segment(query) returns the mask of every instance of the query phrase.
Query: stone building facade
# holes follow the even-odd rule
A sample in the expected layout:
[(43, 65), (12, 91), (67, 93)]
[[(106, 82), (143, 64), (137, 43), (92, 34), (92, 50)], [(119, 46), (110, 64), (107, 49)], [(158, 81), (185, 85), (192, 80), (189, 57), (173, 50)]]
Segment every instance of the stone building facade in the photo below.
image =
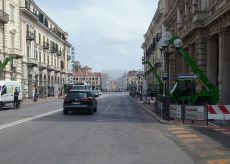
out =
[[(165, 29), (161, 32), (168, 31), (175, 35), (179, 35), (183, 42), (183, 47), (186, 49), (197, 64), (207, 75), (210, 80), (213, 84), (218, 86), (220, 91), (220, 99), (219, 103), (228, 104), (230, 103), (230, 89), (228, 86), (230, 83), (230, 78), (228, 75), (228, 71), (230, 68), (228, 61), (230, 61), (230, 55), (229, 57), (230, 47), (228, 46), (230, 39), (230, 1), (224, 0), (160, 0), (159, 3), (164, 5), (162, 7), (165, 11), (162, 19), (163, 21), (162, 27), (163, 25)], [(191, 73), (192, 71), (190, 67), (184, 60), (181, 55), (172, 50), (171, 49), (170, 58), (170, 84), (172, 85), (175, 81), (178, 74), (183, 73)], [(146, 38), (150, 38), (150, 35), (147, 35)]]
[(91, 68), (87, 66), (81, 67), (81, 66), (80, 62), (76, 62), (76, 70), (74, 75), (72, 79), (72, 82), (75, 83), (84, 83), (88, 84), (92, 86), (92, 89), (101, 89), (102, 83), (101, 85), (102, 81), (102, 79), (101, 81), (102, 76), (101, 72), (94, 72), (93, 73), (92, 68)]
[(0, 3), (0, 59), (2, 63), (7, 57), (15, 57), (13, 61), (8, 63), (5, 68), (1, 73), (0, 71), (0, 79), (3, 80), (16, 80), (21, 82), (22, 78), (22, 68), (21, 66), (23, 54), (22, 52), (22, 48), (20, 44), (21, 33), (20, 30), (20, 20), (19, 5), (19, 1), (17, 0), (1, 0)]
[(53, 96), (59, 94), (62, 90), (63, 85), (68, 82), (69, 76), (71, 76), (71, 72), (69, 70), (70, 51), (71, 45), (68, 41), (68, 34), (64, 31), (50, 18), (39, 8), (33, 0), (20, 0), (20, 27), (21, 37), (20, 42), (23, 54), (22, 67), (23, 72), (22, 77), (22, 82), (24, 97), (32, 97), (35, 92), (37, 92), (39, 96)]

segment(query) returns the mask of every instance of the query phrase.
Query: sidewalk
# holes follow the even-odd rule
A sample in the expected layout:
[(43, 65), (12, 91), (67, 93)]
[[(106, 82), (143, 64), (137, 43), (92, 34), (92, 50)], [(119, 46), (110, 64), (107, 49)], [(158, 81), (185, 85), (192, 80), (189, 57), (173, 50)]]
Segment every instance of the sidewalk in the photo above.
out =
[(40, 98), (39, 97), (35, 103), (31, 97), (30, 99), (28, 98), (23, 99), (22, 105), (26, 105), (40, 103), (44, 102), (53, 101), (61, 100), (64, 98), (62, 97), (58, 97), (60, 98), (56, 97), (52, 96), (53, 97), (47, 97), (44, 99)]
[[(184, 124), (181, 119), (177, 119), (165, 120), (159, 115), (161, 114), (157, 114), (154, 107), (154, 103), (151, 101), (150, 100), (150, 104), (145, 103), (142, 101), (138, 101), (140, 100), (135, 99), (144, 109), (160, 122), (165, 124), (180, 125), (194, 126), (207, 127), (206, 122), (207, 121), (193, 121), (193, 122), (190, 120), (186, 120), (185, 119)], [(208, 124), (208, 127), (216, 127), (212, 124)]]

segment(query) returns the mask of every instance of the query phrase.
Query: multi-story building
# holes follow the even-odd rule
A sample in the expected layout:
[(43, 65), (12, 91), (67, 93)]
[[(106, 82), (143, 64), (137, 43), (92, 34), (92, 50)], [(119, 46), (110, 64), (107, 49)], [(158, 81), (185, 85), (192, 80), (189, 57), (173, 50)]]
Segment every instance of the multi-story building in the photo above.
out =
[(22, 82), (24, 90), (24, 97), (32, 97), (34, 92), (37, 91), (41, 95), (45, 95), (49, 96), (56, 95), (62, 90), (62, 86), (67, 82), (71, 73), (68, 68), (69, 68), (68, 64), (70, 59), (70, 51), (71, 45), (68, 41), (68, 34), (63, 30), (50, 18), (37, 6), (33, 0), (20, 0), (20, 14), (21, 24), (19, 29), (21, 30), (21, 38), (20, 42), (22, 50), (23, 55), (23, 61), (22, 65), (23, 73)]
[(134, 92), (142, 92), (143, 86), (143, 73), (142, 71), (138, 71), (132, 70), (134, 71), (129, 71), (127, 75), (127, 80), (129, 91)]
[(21, 31), (20, 33), (19, 5), (19, 1), (15, 0), (2, 0), (0, 4), (0, 59), (2, 62), (8, 57), (14, 57), (14, 58), (13, 62), (7, 64), (5, 69), (0, 73), (0, 79), (3, 80), (14, 80), (21, 81), (22, 73), (22, 69), (21, 64), (23, 55), (22, 52), (22, 48), (20, 43)]
[[(163, 5), (164, 10), (163, 25), (165, 26), (165, 30), (169, 31), (175, 35), (179, 35), (183, 42), (183, 47), (186, 49), (197, 64), (207, 75), (211, 82), (219, 87), (220, 95), (220, 103), (228, 104), (230, 101), (230, 89), (228, 86), (230, 82), (230, 78), (228, 75), (228, 71), (230, 68), (228, 61), (230, 60), (229, 56), (230, 48), (228, 44), (230, 40), (230, 1), (222, 0), (190, 0), (192, 1), (184, 0), (159, 0)], [(191, 73), (191, 68), (177, 52), (171, 50), (170, 55), (169, 66), (170, 84), (174, 83), (177, 75), (181, 73)], [(145, 39), (150, 38), (150, 35), (147, 35)]]
[[(145, 35), (144, 36), (144, 42), (142, 45), (142, 49), (144, 50), (144, 54), (143, 61), (149, 61), (152, 66), (156, 68), (156, 71), (159, 76), (161, 76), (165, 69), (164, 62), (164, 56), (160, 51), (158, 47), (158, 42), (160, 41), (163, 31), (165, 31), (164, 22), (164, 1), (163, 0), (159, 1), (158, 6), (156, 11)], [(145, 89), (149, 90), (156, 85), (159, 85), (159, 82), (152, 71), (150, 66), (148, 64), (144, 64), (144, 75), (146, 82), (147, 88)]]
[(94, 89), (101, 89), (101, 73), (99, 72), (94, 72), (93, 73), (92, 68), (91, 68), (87, 66), (81, 67), (80, 62), (77, 62), (76, 69), (77, 67), (75, 74), (73, 78), (73, 83), (85, 83), (91, 85), (92, 85), (93, 90)]

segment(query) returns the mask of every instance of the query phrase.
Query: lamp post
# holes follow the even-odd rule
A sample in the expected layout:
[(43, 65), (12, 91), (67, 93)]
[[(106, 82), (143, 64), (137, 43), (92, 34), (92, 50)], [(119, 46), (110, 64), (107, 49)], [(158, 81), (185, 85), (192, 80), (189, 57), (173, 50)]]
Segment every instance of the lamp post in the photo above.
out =
[[(169, 120), (170, 118), (170, 98), (169, 81), (169, 76), (170, 78), (169, 70), (170, 72), (169, 65), (169, 46), (170, 40), (172, 37), (171, 33), (167, 32), (165, 32), (162, 37), (160, 41), (159, 42), (159, 47), (162, 54), (163, 51), (164, 55), (164, 59), (166, 59), (166, 70), (164, 67), (163, 78), (165, 81), (166, 79), (166, 84), (164, 88), (165, 88), (164, 91), (164, 113), (163, 115), (164, 119)], [(165, 68), (165, 64), (164, 62), (164, 66)]]

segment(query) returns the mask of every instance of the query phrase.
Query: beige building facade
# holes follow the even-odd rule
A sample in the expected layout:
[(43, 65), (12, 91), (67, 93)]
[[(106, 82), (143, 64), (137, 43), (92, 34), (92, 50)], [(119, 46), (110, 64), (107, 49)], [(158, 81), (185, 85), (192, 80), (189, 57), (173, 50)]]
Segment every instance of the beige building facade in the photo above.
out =
[(22, 83), (24, 97), (33, 97), (34, 92), (37, 92), (39, 96), (51, 96), (58, 95), (63, 89), (64, 84), (68, 83), (70, 78), (73, 74), (72, 71), (69, 71), (71, 58), (70, 53), (71, 44), (68, 41), (68, 33), (63, 30), (39, 8), (33, 0), (0, 0), (0, 59), (2, 63), (7, 57), (14, 57), (13, 61), (8, 63), (2, 72), (0, 72), (0, 80), (16, 80)]
[[(220, 95), (220, 99), (219, 103), (226, 104), (230, 104), (230, 88), (228, 87), (230, 83), (230, 78), (228, 74), (230, 67), (228, 63), (230, 60), (229, 51), (230, 53), (230, 47), (228, 46), (230, 41), (230, 1), (224, 0), (160, 0), (159, 4), (163, 4), (162, 9), (164, 9), (163, 16), (162, 21), (163, 19), (162, 27), (163, 25), (162, 34), (164, 31), (168, 31), (175, 35), (179, 35), (183, 42), (183, 47), (186, 49), (197, 64), (207, 75), (211, 82), (219, 87)], [(171, 50), (170, 55), (170, 86), (174, 83), (176, 78), (178, 74), (183, 73), (191, 73), (192, 71), (189, 65), (184, 60), (180, 55), (173, 50)], [(147, 33), (146, 38), (152, 37)]]
[(5, 68), (0, 74), (0, 79), (3, 80), (16, 80), (21, 82), (22, 80), (22, 56), (23, 58), (22, 48), (20, 42), (21, 35), (20, 28), (20, 24), (19, 1), (17, 0), (1, 0), (0, 3), (0, 59), (2, 63), (7, 57), (14, 57), (14, 61), (8, 63)]
[(35, 92), (37, 92), (39, 96), (54, 96), (59, 94), (62, 90), (63, 85), (68, 82), (69, 77), (72, 73), (67, 69), (69, 68), (70, 52), (71, 45), (68, 41), (68, 34), (64, 31), (50, 18), (38, 7), (34, 1), (30, 0), (20, 0), (20, 21), (21, 39), (20, 41), (22, 49), (23, 56), (22, 67), (23, 72), (22, 77), (22, 83), (24, 90), (24, 97), (32, 97)]

